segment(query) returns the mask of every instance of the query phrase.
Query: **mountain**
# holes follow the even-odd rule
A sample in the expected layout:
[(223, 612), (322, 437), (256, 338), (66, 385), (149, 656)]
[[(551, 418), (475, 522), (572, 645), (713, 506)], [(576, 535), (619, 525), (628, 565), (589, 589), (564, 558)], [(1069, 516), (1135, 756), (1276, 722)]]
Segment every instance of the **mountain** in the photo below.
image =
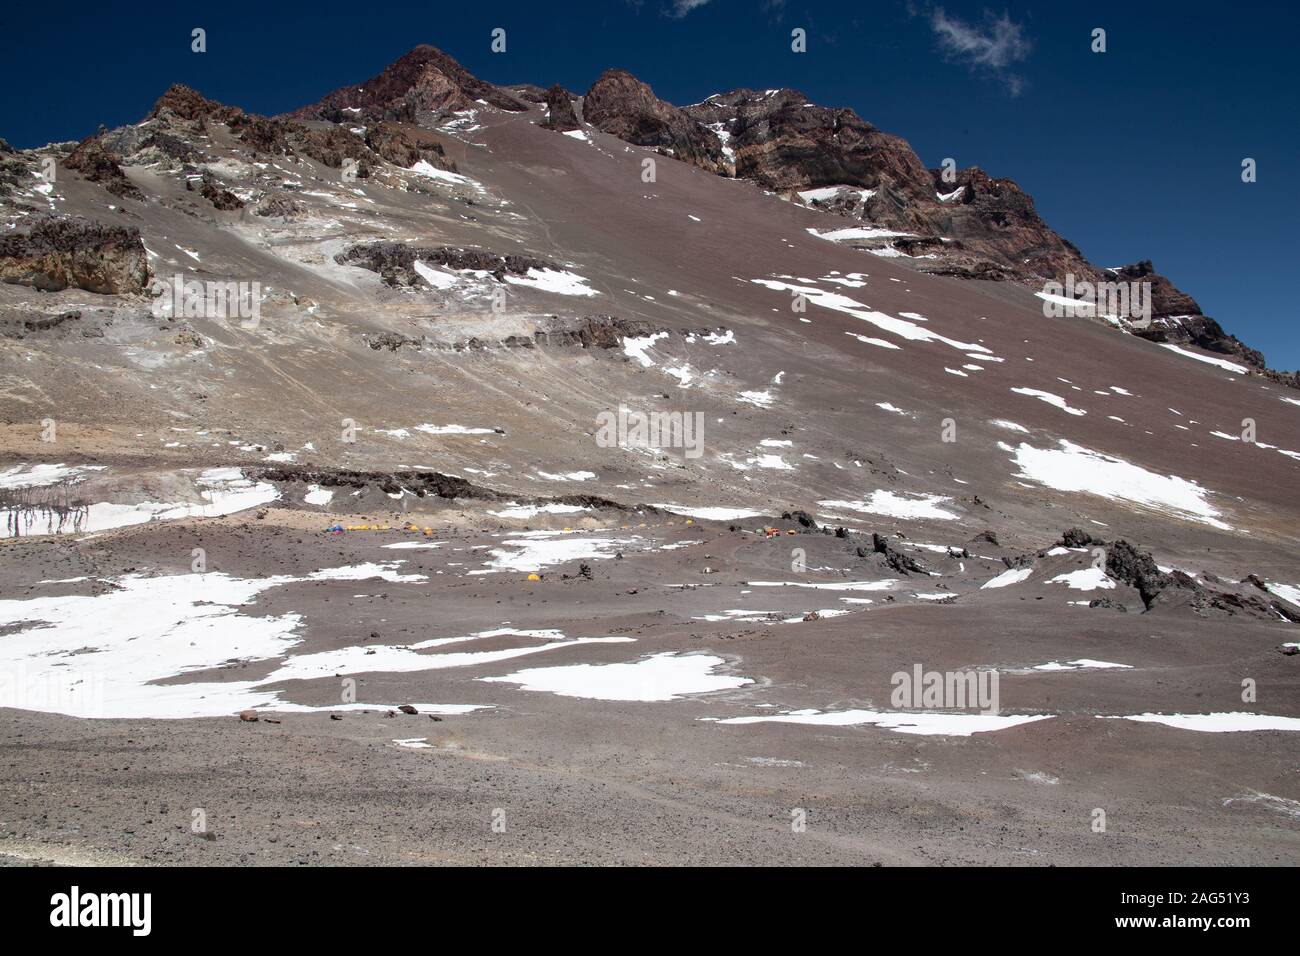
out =
[[(526, 111), (527, 103), (505, 89), (475, 78), (449, 56), (434, 47), (421, 44), (397, 60), (378, 75), (357, 86), (342, 87), (328, 94), (318, 102), (295, 111), (292, 116), (299, 119), (324, 119), (330, 121), (392, 119), (414, 122), (424, 115), (440, 115), (472, 108), (481, 101), (506, 111)], [(344, 118), (344, 113), (355, 114)]]
[[(929, 170), (901, 139), (788, 90), (731, 92), (679, 109), (626, 72), (606, 71), (584, 95), (546, 84), (489, 85), (432, 47), (419, 47), (378, 75), (285, 116), (260, 116), (176, 85), (138, 123), (33, 150), (0, 149), (0, 677), (0, 705), (24, 755), (0, 767), (7, 822), (35, 858), (63, 859), (61, 847), (179, 862), (460, 860), (500, 862), (1095, 863), (1089, 809), (1111, 807), (1126, 836), (1104, 844), (1108, 861), (1222, 863), (1296, 856), (1260, 795), (1292, 774), (1299, 542), (1300, 396), (1147, 263), (1099, 270), (1044, 224), (1017, 185), (977, 170)], [(1152, 318), (1048, 316), (1063, 269), (1079, 279), (1150, 283)], [(983, 707), (895, 703), (896, 675), (999, 675), (1000, 698)], [(140, 818), (139, 747), (149, 752), (149, 806), (226, 808), (219, 840), (189, 839), (189, 821), (165, 810)], [(83, 786), (90, 771), (106, 795), (94, 815), (47, 799)], [(786, 833), (791, 809), (811, 806), (808, 840)], [(485, 836), (497, 806), (510, 818), (508, 833)]]

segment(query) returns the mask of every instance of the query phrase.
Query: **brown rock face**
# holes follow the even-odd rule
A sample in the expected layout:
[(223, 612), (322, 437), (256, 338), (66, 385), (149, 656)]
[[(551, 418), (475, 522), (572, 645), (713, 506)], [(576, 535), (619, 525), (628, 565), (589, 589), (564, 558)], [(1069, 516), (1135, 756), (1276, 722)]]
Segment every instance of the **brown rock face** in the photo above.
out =
[(205, 176), (199, 193), (217, 209), (221, 211), (233, 211), (244, 208), (245, 203), (229, 190), (222, 187), (210, 177)]
[(568, 91), (557, 84), (553, 86), (546, 92), (547, 118), (542, 125), (547, 128), (562, 132), (580, 129), (580, 124), (573, 106), (572, 98)]
[(476, 101), (481, 99), (496, 107), (511, 111), (525, 111), (528, 105), (506, 90), (476, 78), (452, 58), (434, 47), (422, 44), (400, 58), (378, 75), (359, 85), (339, 88), (316, 103), (296, 111), (292, 115), (299, 119), (324, 119), (337, 122), (349, 115), (368, 120), (395, 119), (414, 123), (421, 113), (446, 113), (475, 107)]
[(443, 143), (432, 133), (419, 127), (394, 121), (384, 121), (368, 127), (365, 136), (365, 143), (370, 149), (389, 162), (407, 169), (422, 160), (440, 169), (456, 171), (456, 164), (446, 157)]
[(31, 286), (48, 292), (73, 287), (96, 293), (121, 295), (142, 293), (148, 280), (148, 260), (139, 232), (134, 228), (107, 225), (80, 218), (49, 218), (38, 222), (27, 232), (9, 234), (0, 239), (0, 281)]
[(1148, 282), (1151, 286), (1152, 318), (1171, 316), (1199, 316), (1203, 314), (1201, 309), (1193, 298), (1177, 289), (1166, 277), (1155, 272), (1153, 264), (1149, 259), (1114, 270), (1114, 281), (1137, 282)]
[(587, 92), (583, 104), (584, 117), (587, 122), (630, 143), (654, 148), (711, 172), (726, 172), (720, 138), (680, 109), (656, 97), (650, 87), (624, 71), (608, 69)]
[(1144, 260), (1134, 264), (1107, 271), (1107, 280), (1118, 282), (1149, 283), (1151, 292), (1151, 322), (1143, 327), (1133, 323), (1129, 328), (1132, 333), (1152, 341), (1194, 346), (1230, 357), (1278, 381), (1294, 386), (1296, 376), (1271, 371), (1266, 368), (1265, 356), (1225, 331), (1213, 318), (1204, 315), (1195, 299), (1175, 287), (1169, 279), (1156, 272), (1151, 260)]
[(367, 178), (371, 167), (379, 158), (362, 137), (341, 126), (319, 128), (284, 118), (270, 118), (247, 113), (236, 107), (229, 107), (204, 97), (193, 89), (178, 84), (172, 86), (154, 105), (148, 118), (178, 121), (194, 124), (200, 129), (210, 121), (223, 123), (256, 153), (272, 155), (305, 155), (331, 168), (340, 168), (346, 158), (356, 161), (358, 178)]
[(942, 170), (931, 170), (933, 192), (950, 198), (943, 202), (934, 197), (926, 205), (926, 220), (933, 233), (957, 240), (955, 249), (961, 257), (974, 262), (989, 262), (1005, 270), (1011, 278), (1064, 280), (1069, 272), (1079, 281), (1096, 281), (1105, 277), (1090, 264), (1076, 247), (1056, 234), (1038, 215), (1031, 197), (1012, 180), (991, 178), (977, 166), (955, 172), (955, 183), (945, 182)]
[(80, 142), (62, 163), (65, 167), (80, 172), (87, 179), (103, 186), (116, 197), (140, 200), (144, 198), (141, 192), (125, 175), (120, 166), (121, 157), (109, 151), (97, 137), (90, 137)]
[(201, 120), (214, 119), (221, 122), (231, 122), (244, 115), (242, 110), (224, 105), (206, 98), (191, 88), (182, 84), (173, 84), (156, 102), (149, 114), (148, 119), (168, 116), (192, 122)]
[(407, 287), (427, 284), (414, 268), (415, 261), (441, 265), (457, 270), (477, 270), (489, 272), (499, 281), (503, 281), (507, 273), (522, 275), (533, 269), (559, 269), (557, 265), (549, 260), (512, 254), (501, 255), (481, 250), (446, 247), (419, 247), (406, 243), (383, 241), (352, 246), (335, 256), (335, 261), (342, 265), (355, 265), (379, 273), (387, 285), (398, 287)]
[(801, 93), (788, 89), (760, 92), (743, 89), (716, 95), (684, 111), (719, 134), (726, 133), (728, 147), (734, 154), (734, 174), (778, 192), (844, 185), (875, 189), (884, 188), (913, 203), (929, 198), (929, 173), (904, 140), (880, 131), (849, 109), (831, 109), (814, 105)]

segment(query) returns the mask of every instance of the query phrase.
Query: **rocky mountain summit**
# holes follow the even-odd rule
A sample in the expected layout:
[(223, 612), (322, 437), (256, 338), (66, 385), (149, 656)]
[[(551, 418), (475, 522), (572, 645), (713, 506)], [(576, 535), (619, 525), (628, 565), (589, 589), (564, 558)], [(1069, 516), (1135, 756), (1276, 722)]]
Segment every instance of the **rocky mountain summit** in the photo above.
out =
[(316, 103), (301, 108), (292, 114), (297, 119), (323, 119), (331, 122), (394, 119), (410, 122), (472, 108), (481, 101), (507, 111), (525, 111), (528, 107), (525, 102), (505, 89), (475, 78), (450, 56), (429, 45), (421, 44), (400, 58), (376, 76), (359, 85), (343, 87), (332, 92)]
[[(50, 147), (63, 165), (126, 203), (146, 198), (124, 168), (172, 169), (186, 177), (185, 189), (205, 202), (178, 202), (188, 214), (241, 213), (246, 203), (257, 216), (288, 220), (302, 213), (289, 188), (231, 191), (220, 170), (203, 166), (204, 142), (218, 127), (257, 158), (301, 156), (364, 179), (385, 166), (408, 170), (422, 163), (431, 169), (458, 172), (446, 151), (446, 134), (473, 123), (482, 109), (522, 114), (543, 105), (542, 127), (566, 133), (590, 127), (717, 175), (749, 181), (764, 190), (832, 216), (823, 228), (809, 231), (830, 241), (901, 261), (919, 271), (946, 276), (1037, 285), (1072, 275), (1076, 282), (1150, 282), (1153, 308), (1150, 322), (1123, 322), (1125, 330), (1160, 343), (1189, 344), (1227, 356), (1288, 385), (1295, 375), (1268, 371), (1262, 354), (1234, 338), (1146, 261), (1114, 270), (1097, 268), (1038, 216), (1032, 198), (1012, 180), (993, 177), (980, 168), (927, 168), (903, 138), (881, 131), (849, 109), (819, 106), (797, 91), (735, 89), (681, 109), (657, 97), (651, 87), (623, 70), (607, 69), (581, 98), (558, 86), (500, 86), (475, 78), (449, 55), (421, 44), (366, 82), (340, 88), (284, 117), (263, 117), (213, 101), (180, 84), (164, 92), (142, 123), (92, 135), (71, 147)], [(34, 169), (38, 151), (7, 151), (0, 159), (0, 192)], [(86, 275), (85, 269), (57, 268), (50, 276), (53, 284)], [(30, 275), (32, 259), (5, 265), (8, 275)], [(133, 287), (134, 278), (113, 279), (114, 287)], [(38, 203), (31, 206), (38, 219), (52, 212)], [(105, 257), (117, 256), (117, 246), (105, 246)], [(84, 231), (80, 256), (89, 254)]]
[(602, 74), (588, 91), (583, 100), (583, 111), (586, 121), (597, 128), (635, 145), (651, 147), (663, 154), (692, 164), (711, 172), (725, 173), (726, 169), (720, 138), (684, 111), (656, 97), (650, 87), (624, 71), (611, 69)]

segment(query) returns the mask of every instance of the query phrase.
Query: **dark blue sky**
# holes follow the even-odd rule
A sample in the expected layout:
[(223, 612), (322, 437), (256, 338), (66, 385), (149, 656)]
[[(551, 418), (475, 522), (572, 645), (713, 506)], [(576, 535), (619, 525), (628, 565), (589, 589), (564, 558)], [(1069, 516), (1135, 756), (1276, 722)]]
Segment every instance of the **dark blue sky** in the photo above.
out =
[[(366, 79), (419, 42), (433, 43), (487, 81), (561, 83), (582, 93), (606, 66), (625, 67), (678, 105), (736, 86), (797, 88), (824, 105), (850, 106), (871, 123), (907, 138), (929, 167), (947, 157), (1020, 182), (1050, 224), (1100, 266), (1148, 258), (1239, 338), (1264, 351), (1272, 367), (1300, 368), (1295, 227), (1300, 219), (1300, 130), (1297, 4), (1098, 3), (985, 3), (866, 0), (568, 0), (562, 3), (251, 2), (225, 0), (216, 4), (17, 3), (0, 13), (0, 135), (22, 148), (84, 136), (99, 126), (138, 121), (171, 81), (185, 82), (213, 98), (260, 113), (277, 113), (313, 101), (332, 88)], [(790, 29), (807, 28), (808, 53), (790, 53)], [(207, 29), (208, 53), (190, 53), (191, 28)], [(507, 53), (490, 53), (490, 31), (507, 29)], [(1258, 161), (1258, 183), (1241, 183), (1242, 158)], [(1107, 29), (1107, 53), (1090, 52), (1091, 30)]]

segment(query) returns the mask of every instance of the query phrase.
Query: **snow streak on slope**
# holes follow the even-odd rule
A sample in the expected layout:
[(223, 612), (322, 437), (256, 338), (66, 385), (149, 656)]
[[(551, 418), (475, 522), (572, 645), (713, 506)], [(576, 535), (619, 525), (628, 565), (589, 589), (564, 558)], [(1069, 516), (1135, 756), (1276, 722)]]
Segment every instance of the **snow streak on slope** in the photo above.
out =
[(1174, 476), (1161, 475), (1119, 458), (1108, 456), (1061, 439), (1057, 449), (1040, 449), (1024, 442), (1015, 447), (999, 442), (998, 447), (1012, 454), (1019, 471), (1018, 476), (1058, 490), (1098, 495), (1112, 501), (1127, 502), (1224, 530), (1232, 529), (1220, 519), (1221, 512), (1208, 502), (1210, 492), (1193, 481)]
[(922, 342), (940, 342), (964, 353), (971, 352), (988, 353), (988, 349), (981, 344), (963, 342), (943, 336), (918, 323), (894, 317), (872, 309), (843, 294), (820, 289), (812, 286), (794, 284), (775, 279), (752, 279), (754, 283), (776, 291), (783, 291), (802, 294), (809, 301), (816, 305), (844, 313), (867, 322), (884, 331), (889, 332), (907, 340)]

